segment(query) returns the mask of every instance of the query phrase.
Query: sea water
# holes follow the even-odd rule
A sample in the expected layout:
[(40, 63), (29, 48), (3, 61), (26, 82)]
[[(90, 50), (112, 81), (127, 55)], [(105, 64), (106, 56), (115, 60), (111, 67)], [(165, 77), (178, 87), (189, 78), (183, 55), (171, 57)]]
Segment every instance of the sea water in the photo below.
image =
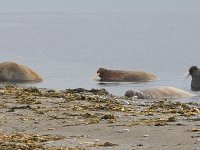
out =
[[(128, 90), (133, 89), (137, 90), (147, 88), (163, 86), (172, 86), (187, 91), (191, 92), (190, 87), (191, 77), (185, 81), (183, 76), (188, 70), (190, 66), (195, 65), (200, 66), (200, 16), (194, 15), (151, 15), (129, 14), (110, 14), (108, 15), (98, 14), (27, 14), (19, 13), (21, 14), (0, 14), (0, 50), (1, 62), (8, 61), (12, 61), (26, 65), (42, 75), (44, 82), (32, 86), (44, 88), (62, 89), (75, 88), (104, 88), (114, 95), (122, 95)], [(143, 83), (101, 83), (92, 79), (99, 67), (111, 69), (132, 70), (140, 70), (154, 73), (160, 80)]]

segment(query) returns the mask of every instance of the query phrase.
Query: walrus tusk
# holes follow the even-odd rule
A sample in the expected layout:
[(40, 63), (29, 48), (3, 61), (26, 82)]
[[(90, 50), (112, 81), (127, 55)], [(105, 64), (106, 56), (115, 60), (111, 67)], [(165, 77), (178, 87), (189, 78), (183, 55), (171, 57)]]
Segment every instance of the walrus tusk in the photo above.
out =
[(101, 73), (99, 73), (98, 73), (91, 79), (96, 80), (97, 78), (100, 74)]
[(187, 72), (184, 76), (184, 80), (185, 80), (190, 76), (189, 72)]

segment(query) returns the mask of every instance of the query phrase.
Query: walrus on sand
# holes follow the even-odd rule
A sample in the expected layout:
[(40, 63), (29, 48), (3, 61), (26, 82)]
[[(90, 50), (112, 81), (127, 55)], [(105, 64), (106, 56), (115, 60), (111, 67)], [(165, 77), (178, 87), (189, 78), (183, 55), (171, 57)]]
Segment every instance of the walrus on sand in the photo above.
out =
[(181, 89), (173, 88), (175, 87), (163, 86), (165, 87), (152, 88), (141, 90), (140, 91), (130, 90), (125, 92), (125, 96), (129, 97), (133, 97), (133, 96), (139, 99), (151, 99), (168, 98), (178, 98), (191, 97), (196, 95), (182, 90)]
[(196, 91), (200, 91), (200, 68), (199, 68), (196, 66), (192, 66), (188, 69), (190, 70), (185, 74), (185, 81), (191, 74), (192, 79), (191, 84), (191, 90)]
[(141, 71), (131, 71), (115, 70), (111, 70), (103, 68), (99, 68), (97, 71), (97, 75), (93, 78), (96, 79), (98, 75), (100, 77), (100, 81), (111, 82), (144, 82), (154, 80), (155, 80), (158, 78), (153, 74)]
[(42, 77), (38, 74), (29, 68), (23, 65), (15, 63), (16, 62), (2, 62), (4, 63), (0, 63), (0, 82), (40, 82), (42, 81)]

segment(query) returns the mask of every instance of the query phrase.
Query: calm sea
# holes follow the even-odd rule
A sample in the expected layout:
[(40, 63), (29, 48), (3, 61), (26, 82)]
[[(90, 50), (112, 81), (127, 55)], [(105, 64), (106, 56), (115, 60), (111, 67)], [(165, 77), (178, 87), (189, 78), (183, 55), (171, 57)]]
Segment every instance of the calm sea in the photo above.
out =
[[(126, 90), (133, 89), (142, 89), (151, 87), (166, 86), (173, 86), (190, 92), (190, 84), (191, 78), (185, 81), (183, 79), (183, 75), (188, 70), (191, 65), (195, 65), (200, 66), (200, 16), (190, 15), (177, 15), (173, 16), (167, 15), (138, 15), (134, 14), (114, 15), (95, 15), (61, 14), (0, 14), (0, 51), (1, 61), (12, 61), (27, 65), (42, 75), (44, 79), (44, 82), (34, 85), (38, 87), (58, 89), (77, 88), (81, 87), (89, 89), (94, 88), (104, 88), (116, 95), (123, 95)], [(157, 81), (137, 84), (127, 83), (100, 84), (96, 81), (93, 81), (92, 78), (100, 66), (111, 69), (134, 70), (141, 70), (151, 72), (157, 75), (160, 79)]]

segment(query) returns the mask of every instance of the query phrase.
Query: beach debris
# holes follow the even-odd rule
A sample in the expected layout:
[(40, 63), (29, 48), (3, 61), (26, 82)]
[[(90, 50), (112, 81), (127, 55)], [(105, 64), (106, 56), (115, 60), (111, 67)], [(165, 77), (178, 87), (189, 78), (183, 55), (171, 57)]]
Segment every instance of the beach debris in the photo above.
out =
[(91, 146), (94, 147), (109, 147), (118, 146), (120, 145), (116, 144), (110, 142), (106, 142), (102, 144), (100, 143), (95, 143)]
[(200, 132), (200, 128), (194, 128), (190, 131), (193, 132)]
[(93, 89), (89, 90), (82, 88), (77, 88), (75, 89), (67, 89), (66, 88), (65, 93), (91, 93), (95, 95), (108, 95), (109, 93), (104, 89), (99, 89), (101, 90), (97, 89)]
[(91, 124), (96, 124), (100, 122), (100, 119), (98, 118), (90, 118), (86, 120), (85, 120), (84, 124), (86, 125)]
[(8, 108), (6, 107), (8, 106), (4, 104), (0, 104), (0, 109)]
[(101, 141), (98, 139), (93, 140), (96, 142), (97, 142)]
[(190, 118), (187, 119), (189, 120), (196, 121), (200, 121), (200, 115), (195, 115), (197, 116), (194, 116)]
[(167, 118), (168, 122), (176, 122), (176, 116), (172, 116)]
[(150, 136), (147, 134), (142, 136), (146, 138)]
[(176, 121), (176, 117), (175, 116), (171, 116), (167, 117), (166, 116), (162, 118), (158, 117), (160, 118), (142, 118), (134, 121), (126, 125), (129, 127), (139, 125), (144, 125), (153, 126), (151, 125), (156, 126), (162, 126), (166, 125), (170, 122), (174, 122)]
[(119, 132), (117, 133), (121, 133), (128, 132), (131, 130), (129, 129), (122, 129), (117, 131)]
[(31, 134), (21, 133), (7, 134), (0, 133), (0, 149), (3, 150), (16, 150), (21, 149), (25, 150), (32, 149), (49, 149), (44, 147), (43, 143), (50, 141), (52, 141), (61, 140), (65, 138), (64, 136), (60, 136), (44, 135)]
[(102, 115), (101, 119), (116, 119), (116, 116), (112, 114), (113, 115), (109, 114), (107, 116), (107, 114), (103, 116)]
[(23, 89), (24, 92), (28, 92), (31, 93), (29, 92), (34, 93), (41, 93), (39, 89), (35, 87), (31, 87)]
[(27, 105), (23, 106), (17, 106), (19, 107), (15, 106), (11, 108), (9, 108), (11, 109), (6, 112), (14, 112), (16, 108), (17, 109), (31, 109), (31, 106), (30, 105)]
[[(123, 96), (115, 96), (102, 89), (93, 89), (89, 90), (81, 88), (75, 89), (59, 90), (43, 89), (31, 87), (32, 88), (25, 88), (13, 86), (0, 87), (0, 93), (1, 99), (0, 110), (2, 114), (0, 122), (2, 128), (9, 124), (9, 128), (12, 128), (13, 133), (20, 134), (24, 134), (24, 138), (29, 141), (30, 140), (31, 144), (27, 145), (27, 142), (18, 142), (15, 140), (10, 141), (10, 140), (2, 140), (0, 135), (0, 149), (4, 150), (6, 146), (11, 146), (11, 148), (7, 150), (16, 149), (28, 149), (32, 143), (32, 148), (38, 149), (57, 150), (60, 148), (68, 150), (67, 147), (48, 147), (47, 143), (54, 140), (41, 141), (37, 139), (37, 137), (45, 139), (41, 134), (36, 136), (36, 142), (32, 139), (35, 135), (26, 133), (20, 133), (19, 131), (26, 132), (26, 128), (19, 128), (24, 125), (36, 134), (40, 130), (42, 130), (39, 127), (42, 121), (49, 122), (44, 130), (49, 133), (56, 133), (60, 127), (78, 127), (87, 126), (87, 128), (96, 124), (99, 125), (105, 125), (109, 127), (121, 126), (122, 130), (115, 130), (119, 133), (123, 133), (130, 132), (129, 126), (155, 126), (176, 125), (184, 119), (186, 120), (199, 121), (200, 111), (200, 105), (196, 103), (184, 103), (167, 99), (155, 100), (132, 100), (132, 98), (127, 98)], [(115, 144), (107, 142), (103, 143), (94, 140), (89, 145), (104, 147), (111, 145), (116, 146)], [(82, 150), (85, 148), (74, 146), (71, 150)], [(2, 133), (2, 135), (5, 135), (12, 139), (10, 134)], [(200, 131), (194, 128), (192, 132), (198, 132)], [(143, 138), (148, 138), (148, 133)], [(11, 124), (10, 117), (13, 119)], [(12, 134), (14, 138), (17, 135)], [(85, 146), (84, 144), (80, 146)]]
[(167, 100), (160, 100), (162, 101), (155, 102), (145, 111), (149, 112), (153, 112), (168, 113), (178, 114), (182, 116), (190, 116), (200, 114), (200, 112), (199, 108), (195, 108), (195, 106), (192, 107), (188, 104), (179, 102), (175, 102)]

